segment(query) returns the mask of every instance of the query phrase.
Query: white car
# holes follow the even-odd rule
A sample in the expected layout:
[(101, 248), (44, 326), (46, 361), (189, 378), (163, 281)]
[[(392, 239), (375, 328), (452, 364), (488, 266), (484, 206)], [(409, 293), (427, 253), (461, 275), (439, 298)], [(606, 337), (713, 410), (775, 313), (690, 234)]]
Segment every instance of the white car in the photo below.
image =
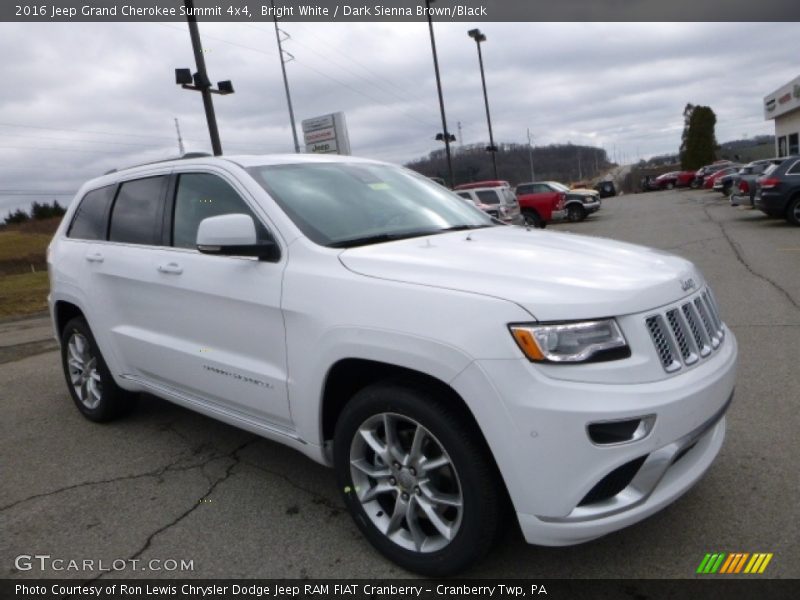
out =
[(463, 570), (488, 551), (507, 510), (513, 510), (528, 543), (554, 546), (581, 543), (638, 522), (675, 500), (696, 483), (719, 453), (734, 385), (737, 343), (721, 320), (713, 294), (693, 263), (669, 254), (620, 242), (500, 224), (421, 175), (386, 163), (340, 156), (292, 155), (190, 158), (125, 169), (87, 182), (78, 192), (49, 248), (50, 307), (69, 391), (78, 409), (90, 420), (105, 421), (130, 410), (136, 392), (147, 392), (287, 445), (336, 470), (339, 487), (357, 526), (378, 550), (408, 570), (439, 577)]

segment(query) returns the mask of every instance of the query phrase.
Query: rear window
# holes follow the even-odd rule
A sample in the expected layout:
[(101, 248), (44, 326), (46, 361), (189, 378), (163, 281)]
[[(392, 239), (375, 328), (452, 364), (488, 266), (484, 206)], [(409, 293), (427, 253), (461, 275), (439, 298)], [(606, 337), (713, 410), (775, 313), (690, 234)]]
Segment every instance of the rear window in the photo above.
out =
[(128, 181), (122, 184), (112, 210), (109, 239), (113, 241), (127, 243), (156, 245), (161, 243), (161, 223), (163, 208), (163, 194), (166, 176), (160, 176)]
[(476, 194), (481, 203), (486, 204), (500, 204), (500, 199), (497, 193), (493, 190), (485, 190), (483, 191), (477, 191)]
[(90, 240), (104, 240), (106, 236), (108, 208), (112, 200), (115, 186), (111, 185), (88, 192), (81, 200), (67, 234), (70, 238)]

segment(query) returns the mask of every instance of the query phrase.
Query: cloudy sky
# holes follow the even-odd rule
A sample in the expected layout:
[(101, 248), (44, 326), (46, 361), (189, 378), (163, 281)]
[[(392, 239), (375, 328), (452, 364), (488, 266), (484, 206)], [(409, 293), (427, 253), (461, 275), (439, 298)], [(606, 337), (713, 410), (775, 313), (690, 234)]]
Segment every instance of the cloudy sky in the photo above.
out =
[[(773, 132), (772, 122), (763, 120), (762, 97), (800, 74), (796, 48), (800, 24), (653, 23), (479, 23), (488, 40), (482, 47), (496, 141), (525, 143), (529, 127), (536, 145), (571, 142), (598, 145), (625, 161), (678, 150), (682, 125), (682, 110), (687, 102), (710, 105), (718, 115), (717, 136), (720, 141)], [(0, 36), (0, 217), (11, 208), (57, 197), (64, 204), (84, 180), (112, 168), (177, 155), (174, 117), (178, 117), (188, 152), (210, 150), (200, 95), (174, 85), (174, 67), (195, 67), (186, 23), (1, 23)], [(297, 121), (339, 110), (345, 111), (353, 153), (400, 163), (425, 155), (440, 144), (432, 139), (441, 128), (427, 26), (423, 23), (286, 23), (281, 25), (291, 36), (284, 46), (295, 58), (287, 67)], [(200, 27), (211, 81), (232, 79), (236, 94), (214, 99), (225, 154), (291, 152), (293, 148), (275, 38), (271, 23), (201, 23)], [(457, 134), (461, 122), (463, 143), (483, 142), (487, 137), (475, 43), (466, 35), (469, 23), (436, 23), (435, 28), (449, 128)]]

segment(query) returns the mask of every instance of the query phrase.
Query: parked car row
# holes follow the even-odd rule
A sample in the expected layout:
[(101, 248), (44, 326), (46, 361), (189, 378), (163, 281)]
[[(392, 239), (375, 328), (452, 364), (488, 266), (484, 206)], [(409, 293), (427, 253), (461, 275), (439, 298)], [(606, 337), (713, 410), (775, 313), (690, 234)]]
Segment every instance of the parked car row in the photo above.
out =
[(524, 223), (530, 226), (544, 228), (548, 222), (564, 220), (577, 223), (601, 208), (601, 192), (595, 189), (571, 189), (560, 183), (552, 181), (529, 182), (519, 184), (512, 190), (509, 182), (501, 180), (489, 180), (458, 185), (454, 189), (455, 193), (490, 215), (506, 223)]
[(743, 206), (761, 210), (770, 217), (783, 218), (795, 225), (800, 225), (800, 156), (790, 156), (757, 160), (744, 165), (731, 164), (704, 177), (703, 188), (712, 189), (730, 197), (731, 206)]

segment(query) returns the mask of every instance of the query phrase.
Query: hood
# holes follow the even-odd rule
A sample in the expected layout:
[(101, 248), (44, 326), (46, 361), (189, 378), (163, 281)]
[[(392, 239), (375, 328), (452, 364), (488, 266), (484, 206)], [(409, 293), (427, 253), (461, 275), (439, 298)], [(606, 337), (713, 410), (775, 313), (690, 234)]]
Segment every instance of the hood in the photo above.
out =
[(575, 188), (577, 189), (572, 189), (564, 193), (585, 196), (598, 196), (599, 192), (595, 190), (582, 188)]
[(653, 249), (605, 239), (521, 227), (499, 226), (470, 232), (455, 232), (346, 249), (340, 255), (340, 260), (349, 270), (366, 276), (481, 294), (500, 298), (519, 304), (540, 321), (596, 318), (641, 312), (675, 301), (702, 286), (702, 277), (692, 263), (682, 258)]

